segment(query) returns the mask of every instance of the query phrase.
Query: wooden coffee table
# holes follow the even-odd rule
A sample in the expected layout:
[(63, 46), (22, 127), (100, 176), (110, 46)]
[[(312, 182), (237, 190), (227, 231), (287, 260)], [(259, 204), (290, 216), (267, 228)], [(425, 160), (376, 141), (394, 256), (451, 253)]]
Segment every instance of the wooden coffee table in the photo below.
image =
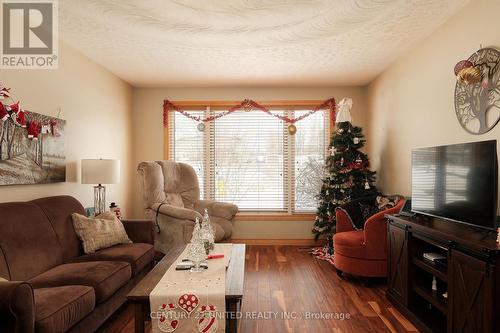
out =
[[(143, 333), (145, 321), (150, 321), (150, 308), (149, 295), (166, 272), (184, 250), (185, 244), (169, 251), (155, 267), (133, 288), (127, 296), (128, 300), (134, 304), (135, 314), (135, 333)], [(240, 310), (243, 295), (244, 279), (245, 255), (245, 244), (233, 244), (231, 257), (229, 265), (226, 271), (226, 310), (228, 313), (228, 318), (226, 321), (226, 331), (230, 333), (236, 333), (238, 326), (236, 312)]]

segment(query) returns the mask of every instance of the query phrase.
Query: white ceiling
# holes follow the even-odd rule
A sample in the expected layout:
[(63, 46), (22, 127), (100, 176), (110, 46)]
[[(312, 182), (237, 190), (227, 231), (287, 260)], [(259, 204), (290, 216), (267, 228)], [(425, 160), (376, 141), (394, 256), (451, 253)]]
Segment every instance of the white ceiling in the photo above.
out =
[(60, 4), (60, 33), (63, 40), (134, 86), (198, 86), (253, 85), (317, 86), (326, 85), (364, 85), (372, 80), (411, 45), (433, 32), (433, 31), (470, 0), (163, 0), (62, 0)]

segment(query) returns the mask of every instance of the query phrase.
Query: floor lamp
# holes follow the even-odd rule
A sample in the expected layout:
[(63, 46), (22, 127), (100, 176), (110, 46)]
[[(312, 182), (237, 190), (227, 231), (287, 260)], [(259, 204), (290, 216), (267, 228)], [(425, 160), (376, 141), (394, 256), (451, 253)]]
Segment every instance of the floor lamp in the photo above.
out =
[(94, 207), (96, 216), (106, 211), (105, 187), (101, 184), (114, 184), (119, 182), (120, 178), (120, 160), (104, 159), (83, 159), (81, 162), (81, 174), (82, 184), (99, 184), (94, 187)]

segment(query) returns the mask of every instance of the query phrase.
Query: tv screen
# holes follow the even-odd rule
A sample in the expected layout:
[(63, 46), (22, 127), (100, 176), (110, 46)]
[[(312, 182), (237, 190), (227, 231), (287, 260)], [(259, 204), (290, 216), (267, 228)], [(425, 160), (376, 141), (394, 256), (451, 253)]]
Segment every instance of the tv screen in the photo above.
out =
[(424, 214), (443, 218), (458, 222), (470, 224), (489, 229), (495, 229), (497, 225), (498, 181), (497, 145), (496, 140), (416, 149), (412, 150), (412, 211)]

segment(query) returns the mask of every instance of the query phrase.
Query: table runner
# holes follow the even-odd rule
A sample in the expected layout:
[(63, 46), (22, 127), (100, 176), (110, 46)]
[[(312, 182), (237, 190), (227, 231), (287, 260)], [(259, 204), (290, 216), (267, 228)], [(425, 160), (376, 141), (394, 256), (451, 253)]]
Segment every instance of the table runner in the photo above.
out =
[(232, 244), (216, 244), (212, 254), (224, 254), (224, 258), (208, 260), (208, 269), (200, 273), (192, 273), (188, 270), (176, 270), (176, 264), (187, 257), (187, 247), (167, 271), (152, 291), (150, 295), (151, 320), (153, 333), (173, 332), (180, 333), (191, 332), (214, 333), (225, 332), (225, 283), (226, 269), (229, 263), (232, 250)]

